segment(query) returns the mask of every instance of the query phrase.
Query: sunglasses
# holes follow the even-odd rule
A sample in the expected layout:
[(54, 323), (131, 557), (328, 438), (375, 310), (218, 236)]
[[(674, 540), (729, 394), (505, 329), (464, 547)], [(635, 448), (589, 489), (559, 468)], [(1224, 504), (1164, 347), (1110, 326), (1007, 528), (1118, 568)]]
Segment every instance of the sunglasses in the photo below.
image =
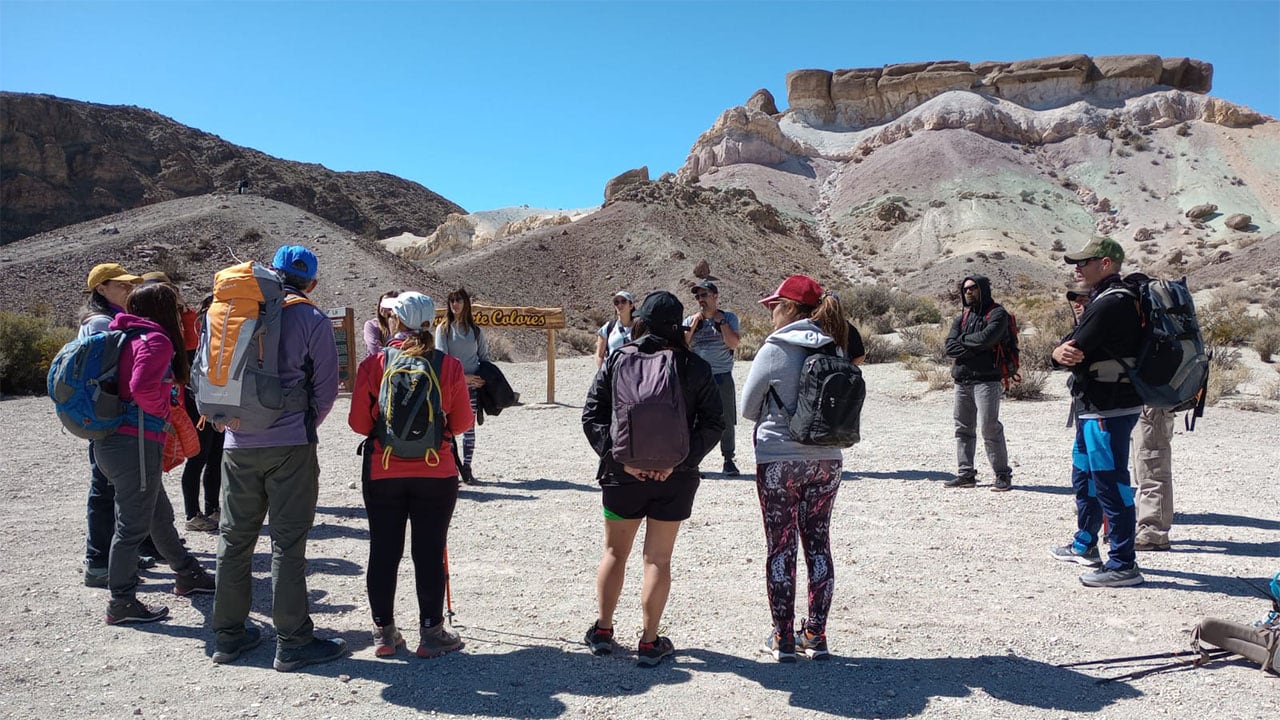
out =
[(616, 306), (624, 305), (630, 302), (624, 298), (614, 298), (612, 302), (613, 305)]
[(965, 286), (961, 289), (966, 292), (976, 290), (978, 289), (978, 286), (974, 285), (968, 285), (970, 286)]
[(1090, 263), (1096, 260), (1100, 260), (1101, 258), (1095, 257), (1076, 261), (1072, 263), (1076, 268), (1084, 268)]
[(704, 291), (702, 292), (695, 292), (693, 296), (697, 299), (705, 298), (710, 296), (709, 292)]
[(464, 301), (464, 298), (458, 297), (451, 297), (447, 298), (448, 303), (453, 303), (457, 302), (460, 303)]

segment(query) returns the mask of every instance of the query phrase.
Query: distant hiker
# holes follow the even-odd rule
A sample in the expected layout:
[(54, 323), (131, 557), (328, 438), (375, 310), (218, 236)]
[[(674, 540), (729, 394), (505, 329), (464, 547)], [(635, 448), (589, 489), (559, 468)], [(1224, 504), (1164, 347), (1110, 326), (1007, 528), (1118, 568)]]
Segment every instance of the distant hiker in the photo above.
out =
[[(435, 306), (430, 296), (410, 291), (390, 299), (392, 335), (385, 350), (369, 355), (358, 367), (348, 420), (353, 431), (368, 437), (362, 447), (362, 490), (368, 517), (370, 536), (367, 587), (373, 621), (375, 656), (392, 656), (405, 641), (395, 622), (394, 609), (398, 570), (404, 549), (406, 523), (412, 526), (412, 550), (420, 632), (419, 657), (436, 657), (464, 647), (459, 635), (444, 624), (447, 533), (458, 496), (458, 466), (453, 455), (451, 438), (470, 428), (473, 422), (462, 365), (457, 359), (434, 349)], [(414, 392), (424, 393), (418, 414), (401, 418), (395, 409), (415, 406)], [(426, 435), (434, 439), (420, 446), (413, 441)], [(396, 383), (397, 374), (410, 382)]]
[[(1141, 341), (1141, 318), (1131, 295), (1107, 290), (1124, 286), (1119, 272), (1126, 254), (1113, 238), (1095, 237), (1078, 251), (1064, 255), (1065, 261), (1075, 267), (1074, 275), (1090, 292), (1090, 300), (1074, 330), (1052, 352), (1053, 366), (1070, 369), (1076, 432), (1072, 456), (1072, 484), (1075, 490), (1078, 528), (1071, 543), (1050, 550), (1055, 559), (1097, 568), (1080, 576), (1082, 584), (1092, 587), (1120, 587), (1143, 583), (1134, 552), (1135, 521), (1134, 494), (1130, 486), (1128, 465), (1131, 436), (1143, 404), (1125, 375), (1120, 360), (1135, 358)], [(1104, 565), (1097, 548), (1104, 515), (1108, 523), (1110, 550)]]
[(315, 517), (320, 469), (317, 454), (317, 429), (331, 411), (338, 392), (338, 358), (331, 324), (325, 313), (305, 298), (317, 286), (318, 261), (313, 251), (295, 244), (279, 247), (271, 264), (282, 280), (287, 298), (280, 312), (279, 342), (277, 348), (260, 348), (261, 353), (278, 353), (278, 372), (285, 396), (295, 387), (306, 387), (307, 409), (284, 412), (264, 430), (226, 429), (223, 464), (222, 516), (217, 568), (218, 587), (209, 621), (215, 634), (213, 662), (229, 663), (261, 642), (261, 630), (245, 623), (252, 605), (252, 560), (263, 522), (268, 515), (272, 554), (272, 616), (278, 640), (273, 667), (283, 672), (341, 657), (346, 651), (345, 640), (316, 638), (309, 608), (306, 572), (306, 541)]
[(952, 376), (954, 380), (954, 418), (958, 469), (956, 477), (943, 483), (947, 488), (971, 488), (976, 486), (977, 471), (974, 465), (977, 431), (981, 431), (987, 457), (995, 477), (992, 491), (1008, 491), (1011, 487), (1012, 470), (1009, 465), (1004, 428), (999, 419), (999, 410), (1002, 393), (1002, 373), (996, 358), (997, 348), (1010, 332), (1009, 317), (1003, 306), (993, 301), (989, 279), (981, 274), (965, 277), (959, 285), (963, 311), (954, 321), (945, 343), (945, 353), (953, 359)]
[(184, 546), (175, 529), (172, 508), (163, 487), (162, 452), (169, 429), (168, 417), (184, 409), (171, 404), (175, 384), (184, 385), (190, 380), (187, 355), (177, 349), (183, 346), (177, 295), (165, 284), (152, 284), (131, 292), (126, 301), (126, 310), (110, 321), (110, 329), (129, 331), (129, 338), (121, 350), (118, 367), (119, 398), (127, 407), (120, 429), (94, 444), (100, 469), (114, 489), (115, 524), (108, 566), (108, 586), (112, 595), (105, 614), (107, 624), (148, 623), (167, 617), (168, 607), (146, 605), (137, 599), (139, 545), (149, 534), (176, 575), (174, 594), (214, 593), (214, 580)]
[(612, 301), (615, 317), (603, 325), (597, 332), (597, 340), (595, 356), (598, 369), (603, 364), (607, 356), (631, 340), (631, 329), (633, 321), (634, 297), (629, 291), (621, 290), (614, 294)]
[[(596, 478), (601, 486), (604, 521), (604, 549), (596, 575), (598, 616), (584, 638), (593, 655), (611, 654), (615, 645), (614, 614), (623, 588), (627, 560), (640, 525), (645, 524), (642, 590), (642, 628), (637, 649), (637, 663), (651, 667), (675, 651), (672, 642), (658, 633), (671, 585), (671, 556), (681, 522), (689, 518), (699, 483), (698, 464), (721, 435), (723, 418), (713, 375), (707, 363), (688, 349), (681, 327), (682, 304), (670, 292), (658, 291), (647, 295), (636, 315), (631, 342), (609, 355), (587, 394), (582, 417), (584, 433), (600, 459)], [(618, 412), (620, 405), (635, 410)]]
[(1135, 551), (1166, 551), (1171, 548), (1169, 536), (1174, 514), (1172, 480), (1171, 445), (1176, 413), (1173, 409), (1143, 406), (1135, 431), (1137, 448), (1133, 464), (1136, 489), (1136, 518)]
[(249, 185), (249, 181), (246, 179), (241, 179), (237, 185), (237, 194), (243, 195), (248, 192)]
[(394, 290), (381, 293), (374, 317), (366, 321), (363, 327), (363, 336), (366, 352), (366, 357), (378, 354), (394, 334), (392, 326), (394, 322), (394, 315), (391, 309), (399, 292)]
[(701, 311), (684, 319), (685, 339), (690, 348), (711, 366), (720, 395), (723, 412), (724, 427), (719, 447), (723, 458), (723, 475), (736, 478), (740, 472), (734, 461), (736, 449), (735, 428), (737, 419), (735, 382), (732, 375), (735, 351), (739, 343), (740, 324), (737, 315), (718, 308), (718, 287), (709, 280), (702, 280), (691, 288)]
[[(436, 326), (434, 338), (436, 348), (459, 359), (463, 367), (469, 392), (471, 407), (474, 415), (477, 407), (477, 392), (486, 383), (478, 373), (481, 361), (491, 361), (486, 336), (474, 320), (471, 297), (465, 288), (459, 287), (447, 296), (448, 307), (445, 322)], [(472, 468), (475, 450), (475, 428), (471, 427), (463, 433), (461, 474), (463, 482), (469, 484), (477, 484)]]
[[(841, 448), (806, 444), (792, 435), (791, 419), (798, 410), (802, 371), (809, 356), (821, 353), (842, 356), (847, 342), (847, 324), (838, 300), (807, 275), (789, 276), (774, 293), (760, 301), (770, 310), (773, 329), (752, 361), (742, 395), (743, 417), (755, 421), (756, 486), (764, 522), (766, 546), (765, 580), (773, 627), (763, 647), (778, 662), (795, 662), (797, 647), (814, 660), (828, 657), (825, 631), (834, 589), (834, 565), (830, 550), (830, 518), (841, 479), (843, 454)], [(804, 549), (808, 576), (808, 613), (798, 632), (794, 629), (797, 539)]]

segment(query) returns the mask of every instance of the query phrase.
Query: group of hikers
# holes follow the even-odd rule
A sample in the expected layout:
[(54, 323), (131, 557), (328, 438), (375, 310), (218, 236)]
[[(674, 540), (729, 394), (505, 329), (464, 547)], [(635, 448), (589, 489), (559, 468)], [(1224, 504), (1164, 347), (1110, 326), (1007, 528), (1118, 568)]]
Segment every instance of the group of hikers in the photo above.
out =
[[(724, 476), (738, 476), (734, 430), (738, 413), (753, 423), (755, 478), (766, 538), (765, 581), (772, 624), (762, 648), (778, 662), (828, 658), (826, 627), (834, 589), (830, 520), (842, 473), (842, 450), (856, 441), (864, 348), (837, 295), (806, 275), (792, 275), (760, 302), (770, 313), (772, 330), (754, 357), (739, 398), (731, 371), (741, 332), (738, 316), (722, 308), (716, 283), (703, 279), (690, 287), (695, 313), (666, 289), (650, 292), (639, 302), (625, 289), (613, 295), (614, 318), (599, 328), (595, 375), (582, 410), (583, 431), (599, 459), (604, 545), (596, 576), (597, 614), (583, 640), (594, 655), (616, 651), (614, 620), (633, 543), (643, 524), (642, 624), (636, 663), (654, 667), (675, 648), (658, 630), (671, 588), (671, 557), (678, 530), (691, 514), (705, 457), (719, 444)], [(92, 268), (81, 337), (108, 330), (125, 330), (118, 367), (119, 396), (137, 415), (126, 412), (117, 431), (91, 442), (85, 584), (109, 588), (108, 624), (151, 622), (167, 617), (167, 608), (146, 605), (137, 598), (140, 547), (149, 535), (157, 553), (177, 574), (175, 594), (213, 593), (214, 663), (231, 663), (261, 642), (263, 632), (247, 620), (252, 603), (250, 560), (268, 512), (272, 552), (272, 617), (277, 639), (274, 668), (285, 672), (345, 655), (345, 641), (316, 637), (307, 600), (305, 548), (318, 497), (317, 429), (333, 408), (338, 392), (338, 362), (330, 321), (307, 297), (317, 285), (318, 258), (304, 246), (279, 247), (266, 272), (281, 285), (273, 366), (281, 400), (262, 424), (226, 403), (227, 369), (209, 348), (222, 328), (214, 311), (184, 325), (181, 295), (167, 278), (132, 275), (115, 262)], [(407, 643), (393, 612), (397, 574), (411, 526), (421, 657), (436, 657), (464, 647), (445, 617), (448, 530), (461, 484), (474, 483), (475, 422), (490, 352), (464, 288), (447, 293), (444, 321), (438, 324), (435, 301), (423, 292), (385, 292), (364, 331), (367, 354), (357, 369), (347, 423), (362, 438), (362, 492), (369, 524), (368, 592), (376, 657), (392, 657)], [(1165, 424), (1152, 416), (1151, 437), (1164, 437), (1164, 471), (1151, 472), (1151, 512), (1139, 517), (1128, 469), (1131, 430), (1148, 414), (1122, 367), (1137, 354), (1143, 319), (1121, 275), (1124, 250), (1110, 238), (1095, 238), (1065, 257), (1081, 287), (1069, 297), (1079, 305), (1077, 325), (1052, 351), (1054, 365), (1070, 371), (1076, 436), (1070, 460), (1078, 523), (1071, 541), (1050, 551), (1054, 558), (1091, 567), (1079, 580), (1088, 587), (1120, 587), (1142, 583), (1134, 551), (1167, 549), (1171, 502)], [(994, 302), (988, 278), (974, 275), (959, 283), (964, 310), (953, 324), (944, 349), (954, 359), (957, 472), (947, 487), (974, 487), (976, 437), (981, 433), (999, 492), (1013, 487), (999, 410), (1002, 383), (1007, 379), (1012, 316)], [(221, 488), (194, 517), (215, 519), (220, 535), (213, 577), (189, 553), (176, 533), (172, 509), (161, 484), (167, 432), (182, 413), (196, 419), (197, 431), (219, 435), (221, 459), (212, 459), (213, 441), (199, 441), (200, 470), (220, 465)], [(797, 543), (804, 549), (808, 581), (807, 615), (795, 622)], [(1109, 549), (1104, 563), (1099, 551), (1105, 521)], [(1143, 464), (1159, 465), (1160, 452), (1143, 453)]]

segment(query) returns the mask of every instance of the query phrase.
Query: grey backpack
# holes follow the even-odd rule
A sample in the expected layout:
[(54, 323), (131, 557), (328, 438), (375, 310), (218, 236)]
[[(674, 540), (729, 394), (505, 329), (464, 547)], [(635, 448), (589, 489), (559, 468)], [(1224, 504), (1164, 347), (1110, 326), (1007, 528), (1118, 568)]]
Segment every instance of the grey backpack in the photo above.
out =
[(676, 468), (689, 455), (690, 437), (683, 390), (680, 383), (675, 353), (668, 348), (652, 353), (642, 352), (637, 345), (628, 344), (618, 349), (612, 377), (613, 409), (611, 428), (612, 456), (619, 463), (640, 469), (653, 470)]
[(444, 355), (440, 350), (433, 350), (426, 356), (404, 354), (398, 348), (384, 348), (385, 367), (378, 395), (378, 417), (373, 433), (384, 449), (384, 467), (387, 454), (405, 458), (421, 458), (431, 467), (439, 464), (439, 450), (444, 438), (445, 418), (442, 406), (442, 394), (439, 377)]

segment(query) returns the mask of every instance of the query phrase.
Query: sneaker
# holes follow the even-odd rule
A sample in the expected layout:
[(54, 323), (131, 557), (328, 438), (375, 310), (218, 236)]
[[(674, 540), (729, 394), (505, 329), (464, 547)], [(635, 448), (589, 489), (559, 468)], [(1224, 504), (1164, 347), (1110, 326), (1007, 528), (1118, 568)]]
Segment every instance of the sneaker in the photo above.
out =
[(434, 658), (442, 656), (448, 653), (462, 649), (465, 645), (459, 634), (450, 630), (442, 622), (429, 628), (424, 626), (421, 630), (420, 643), (415, 652), (419, 658)]
[(666, 636), (659, 636), (652, 642), (639, 641), (637, 648), (637, 665), (644, 667), (653, 667), (659, 664), (662, 659), (674, 653), (674, 647), (671, 641)]
[(796, 633), (795, 640), (795, 648), (804, 653), (806, 657), (812, 660), (828, 660), (830, 656), (828, 651), (825, 633), (812, 633), (806, 629)]
[(215, 509), (205, 514), (205, 516), (208, 520), (212, 522), (214, 526), (215, 531), (220, 524), (220, 509)]
[(308, 643), (298, 646), (286, 646), (278, 645), (273, 664), (274, 669), (280, 672), (291, 672), (305, 666), (323, 663), (337, 659), (347, 654), (347, 644), (342, 638), (324, 639), (314, 638)]
[(732, 459), (725, 459), (722, 472), (726, 477), (736, 477), (740, 475), (740, 471), (733, 461)]
[(395, 655), (398, 648), (406, 645), (406, 641), (393, 623), (376, 628), (374, 632), (374, 654), (378, 657), (389, 657)]
[(1086, 587), (1125, 587), (1138, 585), (1143, 583), (1144, 579), (1137, 566), (1122, 570), (1101, 568), (1097, 570), (1085, 573), (1080, 576), (1080, 580)]
[(212, 656), (212, 662), (219, 664), (231, 663), (238, 659), (242, 653), (257, 647), (262, 642), (262, 634), (260, 629), (251, 625), (246, 625), (242, 637), (236, 642), (223, 644), (215, 642), (215, 651)]
[(1051, 548), (1050, 552), (1052, 557), (1062, 562), (1074, 562), (1089, 567), (1100, 567), (1102, 563), (1099, 552), (1096, 547), (1081, 551), (1074, 542), (1063, 546)]
[(976, 487), (976, 475), (957, 475), (957, 476), (943, 483), (944, 487), (951, 488), (972, 488)]
[(784, 638), (780, 633), (772, 632), (766, 639), (762, 648), (763, 652), (772, 656), (779, 663), (796, 663), (796, 649), (794, 636), (789, 634)]
[(206, 516), (201, 515), (197, 515), (187, 520), (185, 526), (188, 531), (209, 532), (216, 530), (219, 525)]
[(109, 602), (106, 613), (106, 623), (111, 625), (131, 623), (148, 623), (158, 621), (168, 617), (169, 609), (164, 606), (147, 606), (135, 598), (130, 600), (113, 600)]
[(1012, 486), (1011, 476), (997, 476), (991, 489), (994, 492), (1004, 492), (1010, 490)]
[(470, 464), (461, 466), (461, 479), (464, 484), (469, 485), (478, 485), (479, 481), (474, 477)]
[(1171, 550), (1171, 546), (1169, 542), (1154, 542), (1136, 541), (1134, 547), (1137, 552), (1148, 552), (1157, 551), (1162, 552)]
[(83, 575), (83, 582), (84, 586), (94, 588), (107, 588), (109, 577), (107, 568), (86, 568)]
[(184, 596), (195, 594), (211, 594), (215, 592), (215, 579), (197, 562), (186, 570), (178, 571), (173, 591), (175, 595)]
[(588, 630), (585, 636), (584, 641), (589, 648), (592, 654), (598, 656), (611, 654), (615, 645), (613, 636), (614, 632), (613, 628), (603, 629), (599, 627), (597, 622)]
[(157, 555), (140, 554), (137, 563), (139, 570), (147, 570), (156, 567), (158, 563)]

